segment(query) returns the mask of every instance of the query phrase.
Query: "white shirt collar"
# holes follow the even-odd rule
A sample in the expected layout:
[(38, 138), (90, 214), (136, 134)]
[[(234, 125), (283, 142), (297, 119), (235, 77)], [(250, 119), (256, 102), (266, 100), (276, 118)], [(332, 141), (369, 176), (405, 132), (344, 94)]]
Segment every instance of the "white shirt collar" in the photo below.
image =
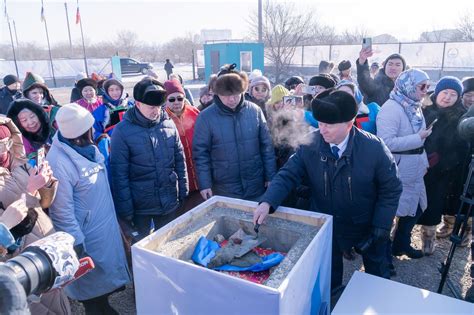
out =
[(337, 145), (332, 143), (330, 143), (330, 147), (337, 146), (339, 149), (339, 153), (338, 151), (339, 156), (343, 156), (342, 155), (346, 149), (348, 142), (350, 134), (350, 131), (345, 138), (341, 143)]

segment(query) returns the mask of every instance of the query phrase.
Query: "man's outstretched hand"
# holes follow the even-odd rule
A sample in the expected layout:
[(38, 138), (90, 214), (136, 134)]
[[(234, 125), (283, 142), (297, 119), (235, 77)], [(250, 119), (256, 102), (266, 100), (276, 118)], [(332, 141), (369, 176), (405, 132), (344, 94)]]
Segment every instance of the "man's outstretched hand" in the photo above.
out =
[(213, 195), (213, 193), (211, 189), (209, 188), (207, 189), (201, 190), (200, 193), (203, 199), (206, 200), (212, 197)]
[(266, 202), (262, 202), (262, 203), (258, 205), (254, 212), (253, 223), (256, 224), (262, 224), (267, 216), (268, 216), (270, 209), (270, 205)]

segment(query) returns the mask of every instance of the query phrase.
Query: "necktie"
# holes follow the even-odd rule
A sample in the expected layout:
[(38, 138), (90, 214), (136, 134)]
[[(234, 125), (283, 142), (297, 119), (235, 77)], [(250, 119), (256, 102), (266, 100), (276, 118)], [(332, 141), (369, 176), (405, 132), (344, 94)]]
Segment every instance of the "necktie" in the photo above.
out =
[(340, 149), (336, 146), (333, 146), (332, 145), (331, 150), (333, 154), (336, 159), (339, 159), (339, 153)]

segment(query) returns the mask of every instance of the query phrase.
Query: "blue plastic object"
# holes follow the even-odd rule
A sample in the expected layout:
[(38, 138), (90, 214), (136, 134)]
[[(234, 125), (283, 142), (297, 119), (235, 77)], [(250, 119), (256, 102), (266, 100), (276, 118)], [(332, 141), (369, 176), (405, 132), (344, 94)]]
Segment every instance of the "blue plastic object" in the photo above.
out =
[[(214, 270), (223, 271), (248, 271), (257, 272), (267, 270), (274, 266), (278, 265), (284, 258), (283, 254), (277, 253), (273, 253), (263, 257), (261, 262), (247, 267), (242, 267), (234, 266), (229, 264), (214, 268)], [(220, 246), (217, 242), (208, 240), (203, 236), (201, 236), (196, 246), (192, 256), (192, 259), (195, 263), (205, 267), (216, 254), (216, 251), (220, 249)]]

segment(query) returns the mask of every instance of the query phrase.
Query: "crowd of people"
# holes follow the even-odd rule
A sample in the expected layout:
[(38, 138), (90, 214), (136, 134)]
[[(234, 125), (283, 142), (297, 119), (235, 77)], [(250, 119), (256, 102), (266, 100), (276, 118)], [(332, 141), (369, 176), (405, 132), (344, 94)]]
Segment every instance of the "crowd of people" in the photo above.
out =
[[(459, 134), (458, 125), (466, 117), (474, 116), (474, 78), (442, 77), (431, 90), (431, 80), (425, 71), (411, 68), (400, 54), (391, 54), (380, 66), (367, 60), (374, 54), (370, 48), (364, 48), (355, 62), (356, 73), (352, 73), (353, 62), (345, 59), (338, 64), (322, 61), (318, 73), (307, 80), (293, 75), (283, 83), (274, 85), (258, 69), (249, 74), (238, 70), (236, 64), (224, 65), (199, 92), (199, 100), (195, 102), (179, 75), (172, 73), (172, 65), (168, 65), (166, 82), (147, 76), (136, 84), (130, 98), (120, 80), (79, 74), (71, 94), (71, 103), (59, 105), (41, 76), (28, 72), (22, 83), (15, 75), (4, 76), (0, 97), (0, 252), (3, 261), (16, 255), (31, 242), (57, 230), (70, 233), (75, 239), (75, 250), (79, 257), (91, 256), (96, 269), (62, 289), (42, 295), (40, 303), (31, 303), (31, 309), (42, 307), (55, 314), (71, 313), (67, 296), (83, 303), (87, 314), (115, 314), (107, 299), (131, 281), (128, 231), (137, 231), (139, 240), (214, 195), (257, 201), (253, 222), (260, 224), (281, 205), (330, 214), (334, 218), (332, 256), (331, 294), (336, 294), (344, 289), (342, 282), (343, 261), (361, 254), (366, 272), (386, 278), (396, 274), (393, 257), (405, 255), (414, 260), (434, 253), (437, 239), (451, 235), (470, 158), (470, 143)], [(422, 225), (422, 249), (415, 249), (410, 242), (415, 224)], [(461, 245), (467, 246), (470, 242), (468, 229)]]

